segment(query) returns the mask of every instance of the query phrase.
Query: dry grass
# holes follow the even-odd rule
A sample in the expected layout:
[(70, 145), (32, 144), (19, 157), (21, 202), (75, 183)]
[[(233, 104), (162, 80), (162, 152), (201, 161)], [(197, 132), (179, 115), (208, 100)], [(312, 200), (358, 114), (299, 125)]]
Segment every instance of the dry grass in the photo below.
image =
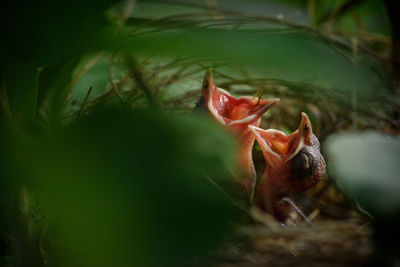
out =
[(242, 227), (238, 229), (238, 234), (241, 238), (241, 241), (232, 242), (224, 245), (218, 253), (217, 259), (212, 263), (218, 266), (286, 266), (290, 265), (301, 266), (362, 266), (368, 264), (371, 260), (373, 249), (373, 245), (371, 239), (372, 230), (368, 223), (350, 218), (346, 220), (335, 220), (331, 219), (316, 221), (313, 226), (298, 225), (286, 228), (272, 229), (264, 225), (254, 224)]

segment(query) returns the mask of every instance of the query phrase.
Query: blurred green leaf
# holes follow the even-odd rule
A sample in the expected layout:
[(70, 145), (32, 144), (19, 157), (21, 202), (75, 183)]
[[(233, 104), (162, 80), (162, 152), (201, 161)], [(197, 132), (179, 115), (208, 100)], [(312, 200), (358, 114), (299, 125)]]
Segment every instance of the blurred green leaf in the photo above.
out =
[[(24, 168), (28, 183), (40, 193), (48, 204), (47, 209), (58, 239), (63, 241), (63, 250), (69, 257), (69, 266), (146, 266), (175, 265), (196, 255), (200, 255), (217, 244), (223, 235), (229, 231), (229, 223), (238, 213), (237, 208), (213, 185), (203, 175), (207, 174), (222, 186), (231, 182), (229, 169), (234, 163), (234, 145), (231, 139), (213, 122), (194, 115), (185, 117), (148, 111), (132, 112), (110, 109), (96, 112), (58, 132), (44, 142), (36, 141), (37, 146), (28, 140), (23, 154), (19, 155), (19, 160), (24, 161)], [(18, 144), (25, 143), (21, 139)]]
[(393, 216), (400, 211), (400, 167), (399, 163), (400, 157), (400, 140), (377, 132), (358, 133), (346, 133), (334, 135), (328, 138), (325, 144), (325, 148), (328, 155), (328, 165), (330, 173), (335, 177), (339, 185), (343, 187), (350, 195), (351, 197), (355, 197), (361, 206), (373, 215), (384, 216)]

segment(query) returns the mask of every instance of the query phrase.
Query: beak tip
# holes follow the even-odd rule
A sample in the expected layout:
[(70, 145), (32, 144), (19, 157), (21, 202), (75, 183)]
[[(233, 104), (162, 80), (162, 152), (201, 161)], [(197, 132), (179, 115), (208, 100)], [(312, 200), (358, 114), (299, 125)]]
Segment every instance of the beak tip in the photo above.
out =
[(209, 88), (213, 87), (215, 85), (214, 82), (212, 72), (212, 68), (209, 68), (206, 73), (204, 77), (203, 84), (203, 90), (209, 90)]
[(306, 122), (310, 121), (308, 116), (305, 112), (301, 112), (302, 121)]
[(212, 72), (213, 72), (212, 68), (208, 68), (206, 74), (205, 73), (205, 78), (207, 78), (208, 79), (213, 77)]
[(266, 101), (266, 105), (267, 103), (268, 107), (270, 107), (276, 104), (280, 101), (280, 98), (273, 98), (271, 99), (267, 99)]
[(274, 105), (280, 101), (280, 98), (271, 98), (273, 99), (269, 99), (270, 103), (270, 106)]
[(299, 131), (301, 128), (302, 133), (306, 138), (308, 140), (311, 138), (312, 134), (312, 127), (311, 122), (309, 118), (305, 112), (302, 112), (301, 115), (302, 116), (301, 121), (299, 127)]

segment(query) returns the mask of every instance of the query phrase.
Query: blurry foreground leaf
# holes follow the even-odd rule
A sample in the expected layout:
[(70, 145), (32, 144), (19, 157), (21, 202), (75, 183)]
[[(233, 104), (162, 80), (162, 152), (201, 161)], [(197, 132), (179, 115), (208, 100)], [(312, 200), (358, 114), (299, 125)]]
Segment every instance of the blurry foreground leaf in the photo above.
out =
[(61, 245), (49, 242), (50, 261), (63, 262), (68, 258), (65, 266), (147, 266), (174, 265), (190, 259), (217, 245), (219, 240), (229, 229), (229, 223), (238, 210), (203, 176), (205, 172), (220, 184), (230, 181), (228, 168), (233, 162), (233, 142), (214, 123), (195, 116), (185, 117), (155, 112), (131, 112), (111, 109), (95, 112), (78, 122), (59, 130), (43, 142), (18, 140), (24, 145), (26, 151), (18, 156), (18, 161), (23, 162), (27, 182), (44, 197), (52, 226), (53, 236)]

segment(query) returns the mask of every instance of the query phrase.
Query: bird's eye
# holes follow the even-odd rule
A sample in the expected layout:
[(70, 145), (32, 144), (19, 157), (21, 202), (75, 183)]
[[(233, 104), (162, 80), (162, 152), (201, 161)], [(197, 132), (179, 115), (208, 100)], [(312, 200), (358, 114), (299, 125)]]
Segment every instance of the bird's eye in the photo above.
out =
[(304, 148), (299, 151), (299, 153), (292, 159), (291, 164), (291, 170), (294, 175), (292, 176), (302, 180), (312, 177), (312, 161), (311, 156)]
[(303, 169), (305, 170), (309, 169), (310, 165), (310, 163), (308, 155), (304, 153), (301, 153), (301, 157), (303, 161)]

